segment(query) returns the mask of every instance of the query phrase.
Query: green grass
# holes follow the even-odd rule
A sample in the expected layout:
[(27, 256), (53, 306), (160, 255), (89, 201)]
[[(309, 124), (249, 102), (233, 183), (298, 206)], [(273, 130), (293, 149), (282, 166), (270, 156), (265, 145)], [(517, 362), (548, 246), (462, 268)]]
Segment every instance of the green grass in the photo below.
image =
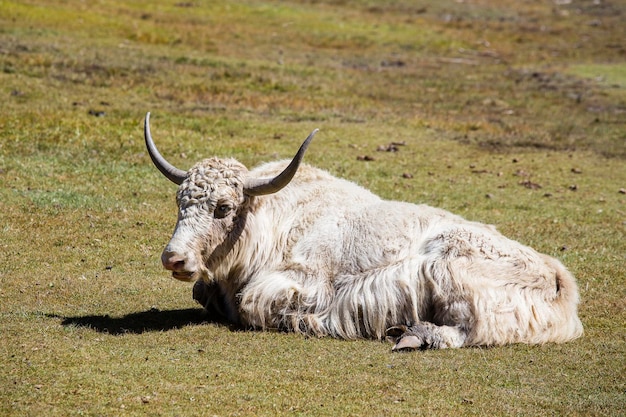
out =
[(626, 72), (624, 69), (623, 64), (603, 64), (596, 63), (592, 64), (583, 64), (571, 66), (568, 70), (572, 73), (584, 77), (591, 78), (598, 82), (605, 84), (616, 89), (620, 89), (626, 86)]
[[(10, 415), (623, 415), (626, 408), (626, 194), (626, 92), (625, 7), (617, 2), (457, 2), (417, 3), (413, 1), (219, 2), (98, 2), (33, 0), (28, 2), (0, 1), (0, 254), (0, 415)], [(562, 260), (579, 280), (585, 337), (569, 344), (390, 354), (390, 345), (373, 341), (350, 342), (277, 333), (246, 332), (205, 321), (191, 299), (190, 285), (171, 280), (158, 259), (176, 221), (175, 188), (157, 173), (144, 150), (141, 119), (151, 110), (153, 134), (163, 154), (182, 169), (211, 155), (233, 156), (249, 166), (292, 155), (312, 128), (321, 128), (305, 160), (361, 184), (387, 198), (436, 205), (475, 220), (496, 224), (503, 233)], [(377, 146), (406, 141), (398, 152), (376, 152)], [(373, 161), (356, 160), (367, 154)]]

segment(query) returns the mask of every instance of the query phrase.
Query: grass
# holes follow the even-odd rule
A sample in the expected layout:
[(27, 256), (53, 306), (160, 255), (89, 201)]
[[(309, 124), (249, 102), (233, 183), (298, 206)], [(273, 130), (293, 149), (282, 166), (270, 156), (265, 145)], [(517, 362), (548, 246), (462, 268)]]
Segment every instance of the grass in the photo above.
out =
[[(623, 415), (626, 408), (626, 238), (626, 152), (625, 9), (619, 2), (439, 2), (432, 4), (408, 1), (224, 2), (0, 1), (0, 217), (0, 231), (0, 415)], [(237, 331), (205, 320), (191, 299), (191, 287), (172, 280), (161, 268), (159, 256), (175, 223), (174, 188), (153, 169), (142, 143), (142, 117), (151, 110), (154, 135), (164, 156), (183, 168), (208, 155), (232, 156), (249, 165), (289, 156), (314, 127), (321, 129), (305, 160), (390, 198), (439, 206), (471, 219), (496, 224), (503, 233), (562, 260), (578, 278), (582, 300), (580, 312), (586, 331), (584, 338), (567, 344), (391, 354), (388, 343), (305, 338), (290, 334)], [(404, 141), (398, 152), (377, 152), (378, 146)]]

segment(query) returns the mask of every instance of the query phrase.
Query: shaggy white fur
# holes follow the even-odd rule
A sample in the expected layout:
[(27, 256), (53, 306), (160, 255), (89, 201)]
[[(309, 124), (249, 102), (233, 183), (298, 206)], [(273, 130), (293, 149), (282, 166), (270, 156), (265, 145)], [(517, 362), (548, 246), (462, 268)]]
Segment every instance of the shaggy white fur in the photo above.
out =
[(237, 323), (261, 329), (281, 329), (320, 336), (328, 335), (345, 339), (390, 337), (397, 342), (395, 349), (435, 348), (522, 343), (564, 342), (582, 336), (583, 328), (577, 315), (578, 293), (574, 278), (558, 261), (501, 235), (493, 226), (472, 222), (442, 210), (422, 205), (385, 201), (356, 184), (334, 177), (321, 170), (303, 164), (289, 185), (275, 194), (255, 197), (245, 195), (243, 185), (249, 177), (260, 178), (276, 176), (290, 161), (270, 163), (249, 171), (237, 161), (213, 158), (200, 162), (189, 171), (177, 194), (180, 211), (176, 229), (162, 256), (178, 278), (197, 280), (193, 297), (209, 310)]

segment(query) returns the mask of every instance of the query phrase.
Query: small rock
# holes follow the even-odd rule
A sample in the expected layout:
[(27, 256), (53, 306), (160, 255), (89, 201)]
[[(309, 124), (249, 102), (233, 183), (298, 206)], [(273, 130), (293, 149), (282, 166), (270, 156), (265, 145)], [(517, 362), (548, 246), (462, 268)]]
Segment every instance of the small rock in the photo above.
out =
[(626, 188), (620, 188), (618, 192), (621, 194), (626, 194)]
[(409, 173), (406, 172), (402, 174), (402, 177), (406, 179), (412, 179), (413, 177), (414, 176), (410, 173)]
[(401, 60), (390, 60), (392, 61), (383, 60), (380, 65), (382, 66), (380, 67), (404, 67), (406, 64), (407, 63)]
[(96, 110), (90, 109), (88, 112), (88, 114), (96, 117), (104, 117), (106, 113), (103, 111)]
[(543, 187), (540, 184), (534, 183), (529, 180), (525, 180), (520, 182), (519, 183), (519, 184), (527, 188), (532, 189), (539, 189)]
[(578, 190), (578, 186), (575, 184), (570, 185), (568, 188), (570, 189), (568, 190), (574, 191)]
[(578, 168), (573, 168), (572, 167), (571, 172), (577, 174), (581, 174), (582, 172), (582, 170)]
[(373, 161), (376, 159), (368, 155), (359, 155), (358, 157), (357, 155), (357, 160), (362, 161)]
[(404, 146), (407, 144), (404, 142), (392, 142), (386, 145), (380, 145), (377, 147), (377, 151), (380, 152), (398, 152), (399, 150), (399, 146)]

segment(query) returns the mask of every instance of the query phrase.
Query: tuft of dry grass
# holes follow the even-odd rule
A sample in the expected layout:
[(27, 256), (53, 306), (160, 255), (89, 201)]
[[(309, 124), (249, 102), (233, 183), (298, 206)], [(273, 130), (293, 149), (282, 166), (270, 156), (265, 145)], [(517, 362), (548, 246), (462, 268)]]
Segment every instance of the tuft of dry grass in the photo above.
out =
[[(436, 4), (380, 1), (98, 2), (33, 0), (28, 2), (2, 1), (0, 9), (0, 205), (2, 238), (0, 244), (0, 414), (7, 415), (516, 415), (622, 415), (625, 408), (626, 251), (626, 159), (625, 8), (620, 2), (441, 1)], [(585, 338), (564, 345), (528, 346), (391, 354), (389, 344), (304, 338), (289, 334), (240, 331), (206, 319), (191, 299), (191, 287), (173, 280), (160, 268), (159, 255), (175, 223), (174, 189), (153, 168), (143, 147), (141, 121), (146, 111), (152, 111), (154, 135), (167, 159), (184, 168), (209, 155), (233, 156), (249, 165), (292, 155), (302, 139), (316, 126), (321, 129), (305, 160), (367, 187), (386, 198), (432, 204), (479, 221), (496, 224), (503, 233), (561, 259), (579, 279)], [(390, 142), (405, 144), (387, 153)]]

